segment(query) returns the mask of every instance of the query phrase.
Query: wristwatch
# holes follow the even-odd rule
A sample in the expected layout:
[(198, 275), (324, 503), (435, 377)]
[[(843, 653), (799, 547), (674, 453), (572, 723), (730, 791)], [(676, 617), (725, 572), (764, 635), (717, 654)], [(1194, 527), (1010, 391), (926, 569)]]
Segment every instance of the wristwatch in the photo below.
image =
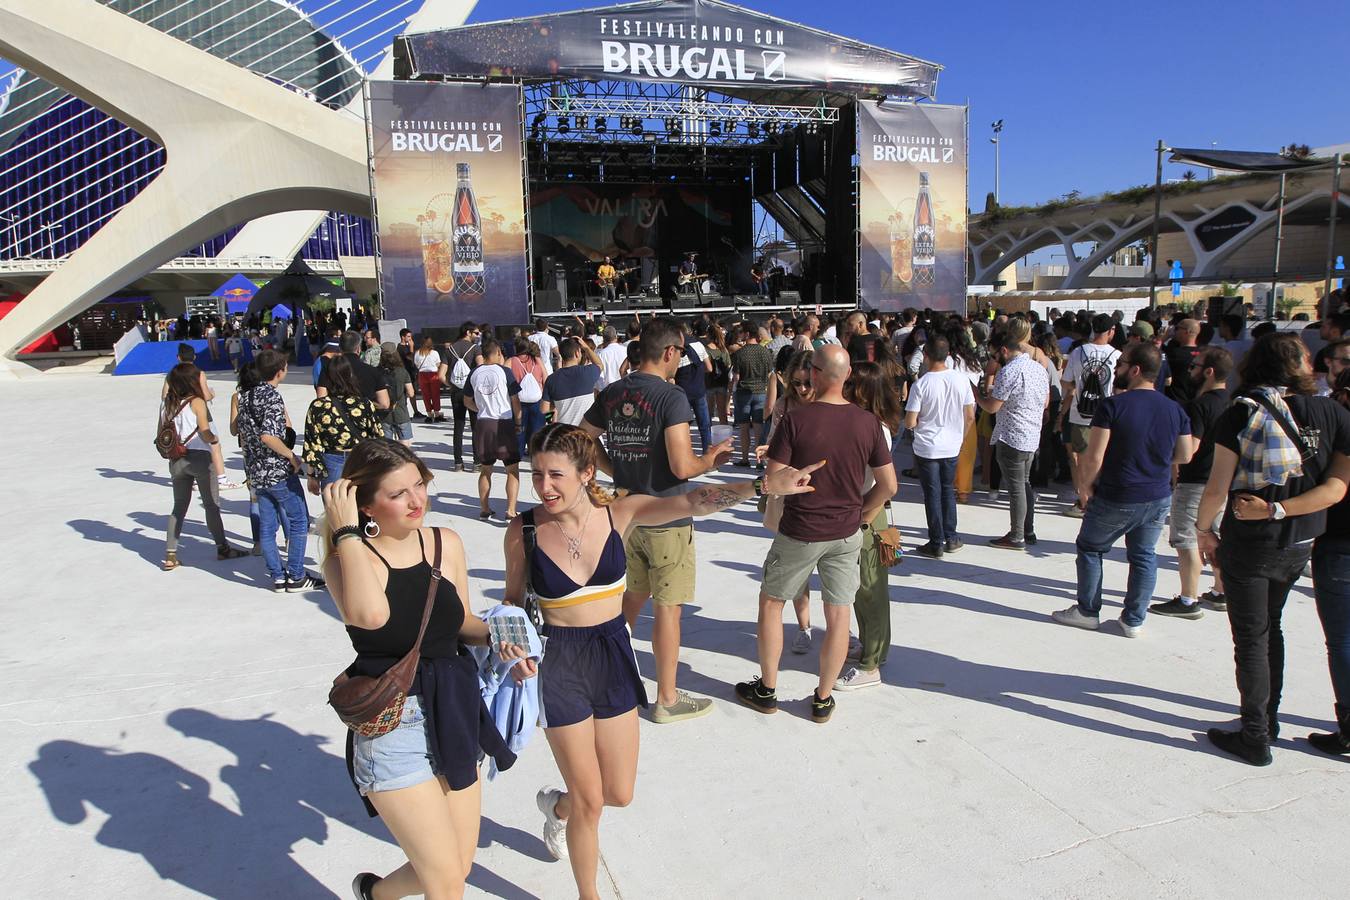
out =
[(1271, 506), (1270, 518), (1275, 521), (1280, 521), (1286, 518), (1287, 513), (1281, 502), (1273, 502)]

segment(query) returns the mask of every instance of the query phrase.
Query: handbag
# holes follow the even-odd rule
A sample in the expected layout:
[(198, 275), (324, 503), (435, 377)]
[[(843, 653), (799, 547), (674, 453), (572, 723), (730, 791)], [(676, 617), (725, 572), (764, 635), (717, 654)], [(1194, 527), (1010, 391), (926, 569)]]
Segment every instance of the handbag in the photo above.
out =
[(526, 510), (522, 516), (522, 539), (525, 551), (524, 558), (525, 565), (524, 576), (524, 584), (525, 588), (524, 605), (525, 612), (537, 631), (542, 633), (543, 625), (542, 614), (537, 595), (533, 589), (531, 572), (533, 560), (536, 550), (536, 529), (533, 510)]
[(172, 416), (167, 416), (167, 407), (162, 407), (160, 419), (154, 442), (155, 448), (162, 458), (169, 461), (174, 461), (185, 457), (188, 451), (177, 429), (176, 420), (177, 416), (190, 404), (190, 400), (184, 403)]
[(433, 529), (434, 553), (427, 597), (417, 639), (407, 654), (379, 677), (350, 676), (344, 671), (335, 678), (327, 701), (350, 730), (365, 737), (375, 737), (389, 733), (399, 725), (404, 704), (415, 675), (420, 657), (420, 649), (442, 578), (440, 567), (442, 554), (442, 541), (439, 529)]
[(880, 562), (887, 567), (893, 567), (903, 561), (903, 552), (900, 533), (891, 520), (891, 505), (888, 501), (885, 506), (889, 526), (876, 532), (877, 548)]

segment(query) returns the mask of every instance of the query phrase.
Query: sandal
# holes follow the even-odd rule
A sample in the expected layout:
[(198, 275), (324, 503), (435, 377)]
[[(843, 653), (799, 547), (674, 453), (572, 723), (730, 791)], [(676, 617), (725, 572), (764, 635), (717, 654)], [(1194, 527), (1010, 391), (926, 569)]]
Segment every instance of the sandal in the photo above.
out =
[(487, 520), (491, 518), (493, 514), (491, 510), (480, 510), (479, 516), (480, 520)]
[(240, 558), (248, 555), (248, 552), (238, 548), (228, 546), (223, 548), (218, 548), (217, 553), (217, 560), (222, 561)]
[(162, 571), (171, 571), (179, 567), (180, 563), (174, 552), (168, 552), (161, 564)]

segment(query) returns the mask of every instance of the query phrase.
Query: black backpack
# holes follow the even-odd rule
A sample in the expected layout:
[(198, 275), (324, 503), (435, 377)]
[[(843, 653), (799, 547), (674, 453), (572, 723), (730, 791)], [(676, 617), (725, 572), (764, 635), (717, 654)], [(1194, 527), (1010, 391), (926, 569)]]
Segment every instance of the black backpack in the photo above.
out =
[(1114, 367), (1111, 360), (1113, 353), (1099, 354), (1090, 354), (1083, 352), (1082, 384), (1076, 399), (1076, 409), (1080, 416), (1090, 419), (1094, 416), (1102, 400), (1109, 396), (1107, 386), (1111, 384), (1114, 377)]

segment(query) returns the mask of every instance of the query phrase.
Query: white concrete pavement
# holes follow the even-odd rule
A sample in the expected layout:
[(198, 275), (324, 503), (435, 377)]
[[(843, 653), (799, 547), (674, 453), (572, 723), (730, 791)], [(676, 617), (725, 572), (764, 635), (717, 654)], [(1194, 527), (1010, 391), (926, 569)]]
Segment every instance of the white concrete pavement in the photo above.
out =
[[(1048, 613), (1073, 601), (1075, 519), (1042, 512), (1038, 547), (1021, 555), (981, 545), (1006, 530), (1006, 503), (961, 506), (965, 551), (940, 563), (910, 555), (891, 577), (893, 644), (881, 687), (840, 696), (833, 721), (816, 727), (806, 709), (816, 658), (785, 655), (781, 714), (767, 718), (732, 703), (731, 684), (753, 674), (756, 574), (769, 542), (750, 503), (698, 524), (699, 598), (686, 614), (680, 684), (719, 701), (712, 716), (663, 728), (645, 721), (636, 802), (604, 815), (602, 891), (612, 897), (1220, 897), (1238, 889), (1262, 896), (1343, 897), (1350, 765), (1310, 750), (1302, 735), (1327, 726), (1332, 704), (1322, 639), (1306, 582), (1298, 586), (1287, 611), (1288, 658), (1282, 736), (1272, 768), (1254, 769), (1214, 753), (1203, 730), (1236, 717), (1228, 623), (1219, 613), (1194, 622), (1150, 617), (1142, 640), (1057, 626)], [(217, 563), (195, 504), (180, 546), (183, 569), (161, 573), (164, 523), (171, 504), (165, 465), (151, 448), (159, 378), (67, 375), (0, 383), (0, 465), (3, 669), (10, 687), (0, 699), (0, 870), (13, 897), (346, 897), (355, 871), (392, 869), (402, 857), (379, 822), (366, 818), (342, 766), (343, 728), (323, 703), (327, 685), (352, 652), (327, 595), (272, 595), (258, 558)], [(542, 735), (484, 795), (483, 830), (470, 895), (575, 897), (569, 869), (545, 853), (534, 791), (560, 781)], [(415, 445), (437, 472), (432, 522), (457, 528), (467, 543), (475, 607), (501, 597), (501, 527), (477, 521), (473, 476), (448, 472), (447, 426), (417, 427)], [(914, 483), (904, 483), (896, 515), (910, 547), (923, 540), (922, 509)], [(246, 493), (225, 495), (226, 529), (247, 546)], [(1107, 562), (1108, 614), (1117, 615), (1126, 567), (1120, 550)], [(296, 420), (313, 394), (298, 370), (284, 392)], [(1175, 558), (1162, 546), (1158, 597), (1176, 592)], [(641, 620), (635, 639), (640, 665), (650, 673), (650, 619)], [(215, 375), (217, 417), (226, 416), (229, 379)]]

